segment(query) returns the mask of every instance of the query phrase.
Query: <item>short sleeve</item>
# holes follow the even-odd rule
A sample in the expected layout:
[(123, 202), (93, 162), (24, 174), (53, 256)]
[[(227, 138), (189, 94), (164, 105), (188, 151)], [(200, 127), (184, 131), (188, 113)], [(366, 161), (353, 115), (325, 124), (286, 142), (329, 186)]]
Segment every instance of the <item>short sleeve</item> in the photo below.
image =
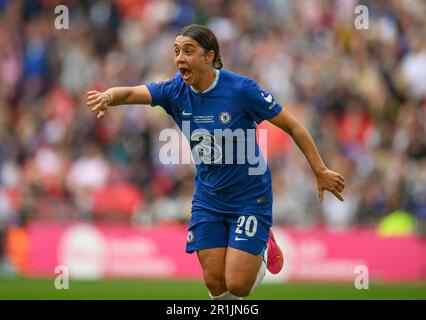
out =
[(244, 106), (249, 114), (255, 121), (258, 124), (265, 120), (270, 119), (277, 115), (281, 111), (283, 107), (276, 101), (272, 94), (266, 91), (259, 87), (257, 83), (253, 79), (247, 78), (243, 82), (242, 97)]
[(164, 108), (170, 115), (171, 113), (171, 102), (173, 98), (174, 87), (176, 86), (176, 76), (173, 78), (161, 81), (147, 83), (146, 86), (150, 92), (152, 99), (151, 106), (160, 106)]

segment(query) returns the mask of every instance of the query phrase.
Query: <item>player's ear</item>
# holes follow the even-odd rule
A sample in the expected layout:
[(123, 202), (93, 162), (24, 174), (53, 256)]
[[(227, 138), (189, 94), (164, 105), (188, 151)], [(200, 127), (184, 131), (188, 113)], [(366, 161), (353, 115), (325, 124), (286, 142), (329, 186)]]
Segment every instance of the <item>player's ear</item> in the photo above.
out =
[(214, 50), (212, 50), (208, 51), (205, 55), (205, 60), (206, 64), (213, 64), (214, 59), (215, 55), (215, 54)]

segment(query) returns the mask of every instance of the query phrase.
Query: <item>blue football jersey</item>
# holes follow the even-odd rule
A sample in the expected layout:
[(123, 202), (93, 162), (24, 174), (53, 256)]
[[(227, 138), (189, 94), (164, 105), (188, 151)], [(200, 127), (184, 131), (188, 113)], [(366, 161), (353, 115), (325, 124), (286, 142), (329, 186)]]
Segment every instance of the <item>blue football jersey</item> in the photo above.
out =
[(152, 96), (152, 106), (162, 106), (165, 110), (175, 121), (189, 141), (197, 171), (195, 179), (195, 190), (192, 206), (193, 212), (205, 209), (217, 211), (229, 214), (239, 214), (244, 210), (259, 214), (271, 215), (272, 195), (270, 171), (260, 151), (255, 135), (256, 125), (266, 119), (272, 118), (281, 111), (282, 106), (276, 102), (272, 95), (259, 87), (253, 79), (223, 69), (216, 71), (216, 77), (210, 88), (201, 93), (196, 92), (192, 87), (185, 84), (179, 72), (171, 79), (160, 82), (153, 82), (146, 84)]

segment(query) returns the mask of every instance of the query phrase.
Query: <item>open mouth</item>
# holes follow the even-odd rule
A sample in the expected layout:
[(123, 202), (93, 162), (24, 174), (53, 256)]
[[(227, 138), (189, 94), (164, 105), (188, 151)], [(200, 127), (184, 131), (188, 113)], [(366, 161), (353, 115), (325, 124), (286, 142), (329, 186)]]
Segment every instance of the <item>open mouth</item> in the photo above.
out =
[(182, 77), (184, 81), (187, 81), (190, 77), (192, 74), (191, 70), (188, 68), (179, 68), (179, 72), (180, 72)]

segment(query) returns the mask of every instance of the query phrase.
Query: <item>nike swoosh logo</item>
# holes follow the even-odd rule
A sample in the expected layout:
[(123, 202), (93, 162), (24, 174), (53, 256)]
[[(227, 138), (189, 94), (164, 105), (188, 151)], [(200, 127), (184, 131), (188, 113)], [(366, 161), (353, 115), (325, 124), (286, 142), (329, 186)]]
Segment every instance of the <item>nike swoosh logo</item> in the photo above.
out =
[(271, 101), (272, 103), (273, 98), (271, 94), (269, 94), (269, 95), (265, 97), (263, 93), (262, 94), (262, 95), (266, 101), (270, 103)]
[(237, 235), (235, 238), (235, 242), (236, 241), (248, 240), (249, 239), (243, 238), (239, 238)]
[(184, 116), (188, 116), (192, 115), (192, 113), (188, 113), (185, 111), (183, 111), (182, 114)]

